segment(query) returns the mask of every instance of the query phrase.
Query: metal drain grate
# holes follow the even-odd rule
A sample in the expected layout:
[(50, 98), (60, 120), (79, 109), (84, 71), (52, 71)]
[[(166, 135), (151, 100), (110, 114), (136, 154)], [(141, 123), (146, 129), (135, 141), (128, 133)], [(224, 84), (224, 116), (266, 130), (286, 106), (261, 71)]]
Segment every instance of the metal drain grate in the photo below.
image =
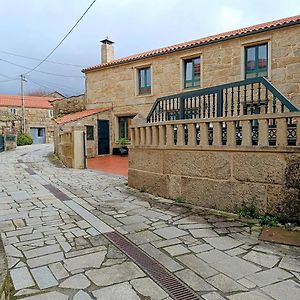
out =
[(109, 233), (103, 234), (116, 246), (129, 257), (146, 273), (162, 288), (175, 300), (198, 300), (202, 298), (196, 294), (188, 287), (167, 270), (154, 259), (149, 256), (143, 251), (120, 234), (117, 232), (111, 232)]
[(25, 168), (25, 171), (31, 175), (36, 175), (36, 173), (30, 168)]
[(55, 197), (62, 201), (69, 200), (71, 200), (71, 198), (57, 188), (51, 184), (45, 184), (47, 185), (43, 185), (46, 189), (50, 191)]

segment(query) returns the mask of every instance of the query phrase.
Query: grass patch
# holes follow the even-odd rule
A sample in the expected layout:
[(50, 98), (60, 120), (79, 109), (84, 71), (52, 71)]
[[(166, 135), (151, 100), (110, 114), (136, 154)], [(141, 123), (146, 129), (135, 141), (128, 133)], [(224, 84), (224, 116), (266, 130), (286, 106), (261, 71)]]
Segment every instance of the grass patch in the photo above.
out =
[(278, 226), (279, 221), (278, 217), (272, 215), (266, 214), (261, 214), (258, 209), (255, 201), (251, 201), (248, 203), (243, 203), (241, 207), (238, 212), (239, 216), (241, 217), (258, 219), (260, 225), (269, 227), (273, 227)]
[(60, 160), (56, 154), (52, 153), (51, 152), (48, 156), (49, 161), (57, 167), (59, 168), (63, 168), (65, 167), (63, 163)]
[(175, 200), (176, 203), (185, 203), (185, 199), (181, 196), (177, 196)]

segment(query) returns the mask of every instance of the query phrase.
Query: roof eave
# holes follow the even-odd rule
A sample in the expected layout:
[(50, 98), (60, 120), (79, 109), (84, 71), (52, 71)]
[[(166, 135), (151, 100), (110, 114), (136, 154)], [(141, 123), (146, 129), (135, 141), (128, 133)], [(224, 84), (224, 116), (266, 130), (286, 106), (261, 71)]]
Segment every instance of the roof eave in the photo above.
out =
[(187, 50), (200, 47), (207, 45), (225, 41), (234, 39), (246, 36), (253, 35), (282, 28), (292, 26), (299, 25), (300, 23), (300, 19), (298, 20), (289, 22), (289, 23), (271, 26), (267, 28), (263, 28), (242, 33), (231, 36), (224, 37), (214, 40), (212, 40), (195, 45), (188, 46), (181, 48), (170, 50), (167, 51), (162, 53), (150, 54), (149, 56), (137, 58), (130, 59), (127, 61), (122, 61), (118, 62), (108, 65), (101, 66), (84, 69), (81, 72), (85, 74), (89, 72), (98, 71), (96, 70), (111, 68), (119, 65), (128, 64), (132, 62), (137, 61), (143, 60), (154, 57), (161, 56), (173, 53)]

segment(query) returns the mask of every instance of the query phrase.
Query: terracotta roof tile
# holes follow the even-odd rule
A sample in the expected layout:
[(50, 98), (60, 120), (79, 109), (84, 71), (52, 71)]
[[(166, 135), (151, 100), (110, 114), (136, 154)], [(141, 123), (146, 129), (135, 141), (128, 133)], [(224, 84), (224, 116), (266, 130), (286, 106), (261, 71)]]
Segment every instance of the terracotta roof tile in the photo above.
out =
[(101, 107), (103, 108), (98, 108), (86, 110), (78, 112), (71, 114), (64, 115), (64, 116), (55, 120), (56, 123), (61, 125), (67, 123), (79, 120), (80, 119), (90, 116), (97, 113), (107, 111), (112, 109), (112, 107)]
[[(26, 96), (25, 94), (24, 99), (25, 107), (28, 108), (34, 108), (51, 109), (53, 108), (51, 104), (48, 102), (54, 98), (39, 96)], [(22, 105), (21, 96), (17, 95), (0, 95), (0, 107), (21, 107)]]
[(265, 30), (269, 30), (274, 29), (278, 27), (287, 26), (296, 24), (300, 24), (300, 15), (295, 16), (272, 21), (231, 31), (202, 38), (162, 48), (156, 49), (141, 53), (129, 56), (114, 60), (104, 64), (101, 64), (89, 67), (82, 70), (84, 72), (91, 70), (99, 69), (115, 65), (129, 62), (150, 57), (164, 54), (185, 49), (187, 48), (200, 46), (206, 44), (220, 41), (225, 39), (237, 37), (244, 34), (253, 34)]

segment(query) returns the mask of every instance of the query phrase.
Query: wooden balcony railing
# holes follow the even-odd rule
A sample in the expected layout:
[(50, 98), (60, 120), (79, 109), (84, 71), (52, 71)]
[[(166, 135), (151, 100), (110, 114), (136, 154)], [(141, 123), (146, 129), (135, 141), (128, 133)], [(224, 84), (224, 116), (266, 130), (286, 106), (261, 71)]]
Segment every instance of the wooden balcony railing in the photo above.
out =
[(163, 122), (172, 120), (193, 119), (202, 119), (262, 114), (275, 114), (287, 112), (295, 112), (299, 110), (264, 77), (259, 77), (231, 83), (174, 95), (158, 98), (155, 102), (147, 118), (147, 123)]

